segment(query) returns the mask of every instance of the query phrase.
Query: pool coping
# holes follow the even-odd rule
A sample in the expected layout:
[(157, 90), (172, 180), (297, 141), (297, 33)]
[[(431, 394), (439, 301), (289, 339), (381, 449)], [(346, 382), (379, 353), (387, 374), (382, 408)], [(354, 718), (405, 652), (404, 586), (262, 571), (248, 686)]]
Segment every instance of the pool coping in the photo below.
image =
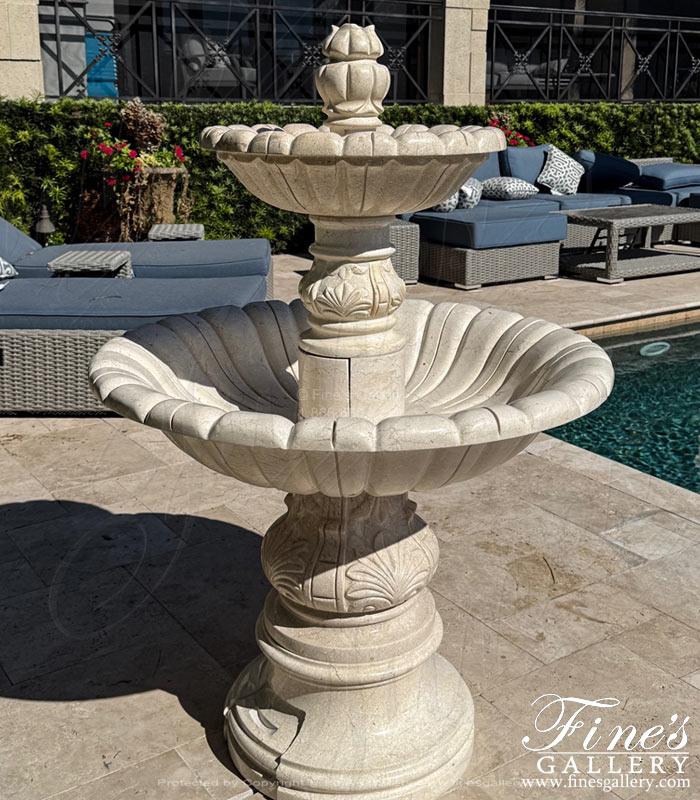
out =
[(700, 321), (700, 304), (696, 301), (687, 304), (676, 305), (647, 312), (636, 312), (618, 315), (577, 323), (571, 326), (573, 330), (594, 339), (614, 334), (631, 333), (638, 331), (658, 329), (675, 325), (681, 325), (690, 321)]

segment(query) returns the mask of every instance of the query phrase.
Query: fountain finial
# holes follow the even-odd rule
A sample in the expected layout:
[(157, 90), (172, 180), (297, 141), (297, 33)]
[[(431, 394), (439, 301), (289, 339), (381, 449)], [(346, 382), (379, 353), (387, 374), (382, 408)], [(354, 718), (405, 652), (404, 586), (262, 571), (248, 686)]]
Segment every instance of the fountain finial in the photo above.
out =
[(386, 66), (378, 64), (377, 59), (385, 52), (373, 24), (363, 28), (350, 22), (339, 27), (332, 25), (332, 31), (323, 43), (323, 52), (331, 62), (322, 66), (317, 70), (315, 78), (317, 89), (324, 102), (323, 110), (328, 118), (328, 126), (332, 132), (340, 134), (362, 131), (371, 131), (382, 125), (379, 116), (383, 110), (382, 101), (388, 92), (390, 84), (390, 73)]

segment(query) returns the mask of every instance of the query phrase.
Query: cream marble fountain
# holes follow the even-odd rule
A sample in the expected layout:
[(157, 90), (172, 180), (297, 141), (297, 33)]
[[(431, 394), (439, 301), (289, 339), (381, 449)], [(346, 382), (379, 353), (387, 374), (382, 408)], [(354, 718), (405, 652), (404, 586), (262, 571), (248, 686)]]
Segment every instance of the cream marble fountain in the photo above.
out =
[(215, 151), (249, 190), (273, 206), (310, 214), (316, 229), (313, 267), (300, 283), (301, 301), (253, 303), (244, 309), (227, 306), (162, 321), (111, 341), (98, 352), (90, 369), (94, 390), (107, 407), (160, 430), (183, 451), (212, 469), (248, 483), (287, 491), (287, 513), (273, 524), (263, 540), (262, 562), (272, 588), (257, 626), (261, 654), (236, 681), (225, 704), (226, 736), (235, 765), (265, 794), (281, 800), (431, 800), (447, 792), (466, 770), (474, 742), (473, 705), (467, 687), (452, 665), (436, 654), (443, 628), (428, 586), (438, 564), (437, 540), (406, 494), (469, 479), (511, 459), (542, 430), (580, 417), (600, 404), (610, 392), (614, 373), (604, 352), (585, 338), (557, 325), (499, 309), (404, 300), (405, 287), (392, 268), (389, 228), (395, 214), (428, 207), (450, 196), (489, 154), (506, 146), (502, 133), (494, 129), (382, 125), (378, 118), (389, 83), (389, 71), (376, 62), (383, 49), (372, 26), (342, 25), (323, 44), (329, 62), (318, 70), (316, 81), (329, 122), (317, 130), (309, 125), (208, 127), (202, 134), (203, 147)]

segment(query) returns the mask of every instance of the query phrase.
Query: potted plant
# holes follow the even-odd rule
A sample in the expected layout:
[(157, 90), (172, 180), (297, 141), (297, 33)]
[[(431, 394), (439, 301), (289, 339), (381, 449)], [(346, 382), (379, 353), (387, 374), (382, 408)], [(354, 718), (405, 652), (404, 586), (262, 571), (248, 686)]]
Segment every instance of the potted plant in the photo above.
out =
[[(166, 122), (164, 117), (135, 99), (125, 104), (120, 111), (120, 124), (106, 122), (103, 129), (89, 129), (86, 134), (86, 144), (79, 156), (87, 162), (89, 174), (100, 184), (103, 212), (115, 207), (118, 217), (118, 238), (122, 241), (138, 241), (144, 239), (152, 224), (182, 222), (187, 216), (190, 205), (188, 195), (188, 177), (183, 150), (179, 145), (167, 146), (163, 144)], [(94, 187), (83, 193), (83, 208), (94, 216), (96, 210), (98, 194)], [(109, 224), (104, 228), (109, 236)]]

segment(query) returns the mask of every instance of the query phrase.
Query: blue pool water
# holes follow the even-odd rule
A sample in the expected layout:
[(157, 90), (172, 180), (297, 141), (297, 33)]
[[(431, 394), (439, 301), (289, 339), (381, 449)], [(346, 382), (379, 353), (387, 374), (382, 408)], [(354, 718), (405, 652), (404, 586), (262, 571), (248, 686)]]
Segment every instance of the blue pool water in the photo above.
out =
[[(611, 357), (616, 373), (616, 382), (611, 396), (605, 404), (584, 418), (548, 431), (551, 435), (693, 491), (700, 492), (700, 323), (612, 338), (596, 340)], [(641, 355), (642, 348), (651, 355)], [(667, 343), (668, 348), (656, 344)]]

